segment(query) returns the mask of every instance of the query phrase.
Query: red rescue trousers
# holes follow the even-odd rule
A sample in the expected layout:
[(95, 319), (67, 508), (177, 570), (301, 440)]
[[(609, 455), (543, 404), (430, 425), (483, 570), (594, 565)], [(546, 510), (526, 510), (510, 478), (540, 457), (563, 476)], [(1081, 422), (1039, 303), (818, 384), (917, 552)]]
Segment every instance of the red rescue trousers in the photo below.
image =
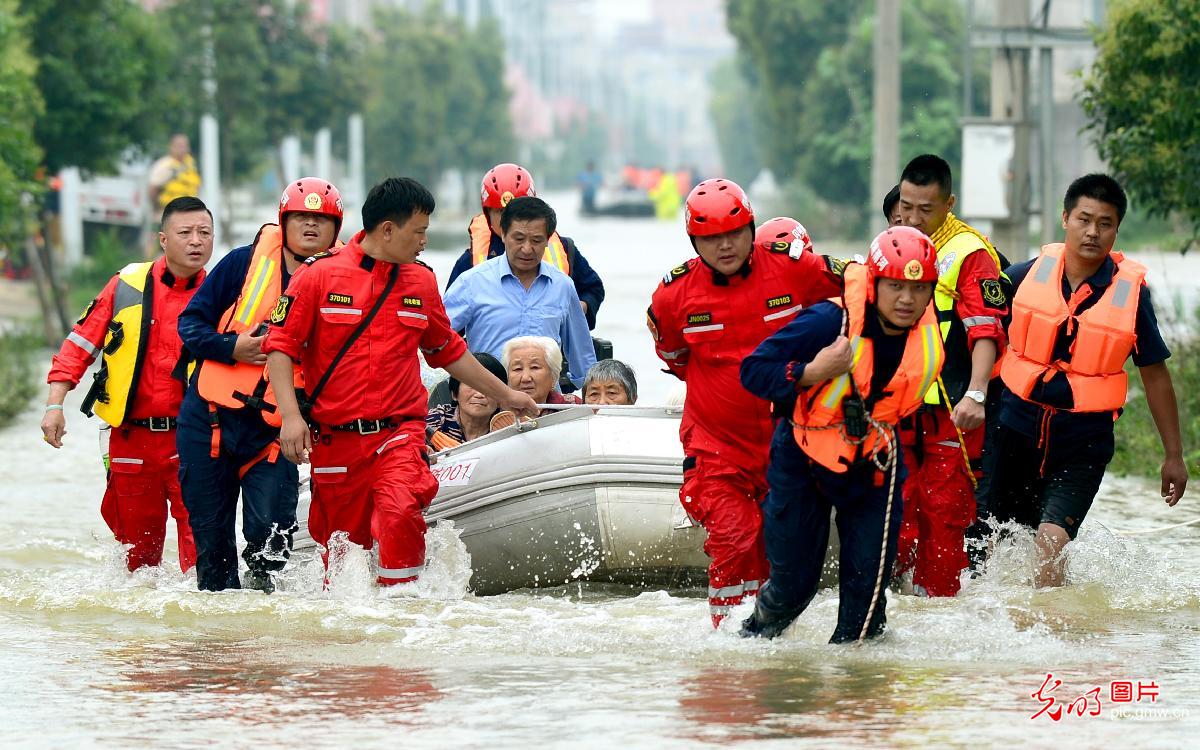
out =
[(322, 427), (312, 450), (312, 498), (309, 517), (309, 531), (314, 541), (328, 549), (330, 537), (337, 531), (347, 532), (350, 542), (369, 550), (377, 546), (376, 574), (378, 582), (384, 586), (415, 580), (424, 566), (426, 522), (422, 513), (437, 493), (438, 485), (425, 460), (424, 422), (408, 421), (374, 434), (362, 435), (356, 432), (338, 432)]
[[(930, 596), (956, 596), (960, 587), (960, 574), (968, 565), (964, 544), (964, 532), (976, 519), (974, 491), (956, 429), (946, 409), (939, 407), (935, 410), (918, 412), (913, 419), (921, 419), (922, 431), (919, 462), (915, 442), (918, 434), (906, 429), (902, 434), (905, 465), (908, 469), (908, 477), (903, 487), (904, 510), (895, 575), (913, 569), (913, 583)], [(982, 451), (984, 430), (983, 426), (962, 433), (972, 466), (978, 466)]]
[(176, 522), (180, 569), (187, 573), (196, 563), (196, 550), (179, 484), (179, 464), (174, 430), (155, 432), (145, 427), (131, 426), (112, 429), (109, 444), (110, 466), (106, 490), (101, 507), (101, 515), (120, 543), (128, 547), (127, 565), (130, 572), (142, 566), (157, 566), (161, 562), (169, 512)]
[(733, 605), (740, 604), (746, 594), (754, 595), (767, 577), (768, 567), (762, 531), (762, 516), (759, 502), (766, 493), (765, 470), (753, 471), (740, 467), (713, 453), (694, 452), (685, 462), (684, 480), (680, 492), (681, 503), (687, 514), (706, 529), (707, 537), (704, 548), (711, 561), (709, 568), (709, 605), (714, 628), (718, 627)]

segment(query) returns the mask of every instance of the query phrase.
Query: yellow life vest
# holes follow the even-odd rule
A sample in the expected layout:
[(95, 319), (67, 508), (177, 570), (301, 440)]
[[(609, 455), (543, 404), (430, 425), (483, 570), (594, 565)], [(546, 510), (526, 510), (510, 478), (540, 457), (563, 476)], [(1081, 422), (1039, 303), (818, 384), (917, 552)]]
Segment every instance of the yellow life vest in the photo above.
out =
[[(952, 377), (950, 372), (942, 372), (952, 399), (955, 391), (966, 389), (955, 386), (957, 380), (963, 380), (963, 387), (970, 378), (970, 351), (966, 348), (965, 329), (954, 308), (958, 295), (957, 290), (959, 275), (964, 261), (975, 252), (986, 251), (994, 262), (1001, 278), (1006, 278), (1002, 272), (999, 255), (988, 239), (950, 212), (942, 225), (930, 238), (937, 250), (939, 276), (934, 295), (934, 305), (942, 341), (946, 349), (946, 370), (951, 371), (965, 369), (965, 379)], [(942, 401), (936, 381), (926, 393), (924, 401), (928, 404), (938, 404)]]
[[(469, 234), (471, 242), (472, 266), (476, 266), (489, 259), (492, 231), (485, 214), (481, 213), (474, 217), (469, 227)], [(570, 275), (570, 266), (567, 249), (556, 231), (550, 237), (542, 259), (565, 274)]]
[(194, 158), (189, 153), (181, 160), (176, 160), (171, 178), (163, 185), (158, 195), (159, 209), (164, 208), (170, 201), (180, 197), (191, 196), (197, 196), (201, 181)]
[(111, 426), (119, 427), (128, 416), (129, 406), (134, 400), (149, 337), (149, 329), (152, 319), (153, 283), (149, 280), (154, 261), (127, 264), (119, 273), (113, 304), (113, 314), (106, 333), (102, 350), (102, 364), (85, 404), (93, 402), (91, 410), (85, 407), (84, 413), (89, 415), (93, 412)]

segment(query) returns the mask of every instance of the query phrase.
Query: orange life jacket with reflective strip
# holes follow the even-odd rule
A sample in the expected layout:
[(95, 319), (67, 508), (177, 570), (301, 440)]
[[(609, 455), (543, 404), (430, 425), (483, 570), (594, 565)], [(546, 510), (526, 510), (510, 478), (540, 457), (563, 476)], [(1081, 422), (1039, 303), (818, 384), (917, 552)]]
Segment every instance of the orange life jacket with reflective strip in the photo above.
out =
[[(261, 227), (254, 243), (253, 253), (239, 297), (222, 316), (217, 330), (222, 333), (254, 333), (267, 320), (282, 294), (282, 280), (284, 257), (282, 230), (277, 224), (267, 224)], [(268, 381), (266, 366), (239, 362), (231, 364), (206, 359), (200, 367), (197, 383), (199, 395), (213, 405), (237, 410), (249, 405), (262, 410), (264, 420), (275, 427), (281, 424), (274, 393)], [(294, 366), (294, 386), (302, 388), (302, 376), (299, 366)]]
[[(471, 243), (472, 266), (478, 265), (489, 259), (492, 231), (488, 223), (486, 215), (481, 213), (475, 216), (469, 227), (469, 232)], [(544, 253), (543, 260), (569, 276), (570, 272), (570, 264), (567, 249), (556, 231), (551, 235)]]
[[(1065, 245), (1057, 243), (1045, 246), (1018, 289), (1013, 301), (1008, 351), (1001, 368), (1001, 376), (1007, 387), (1026, 401), (1039, 380), (1048, 381), (1058, 372), (1064, 372), (1072, 392), (1074, 405), (1071, 411), (1082, 412), (1117, 411), (1126, 403), (1128, 379), (1124, 365), (1136, 342), (1136, 318), (1140, 292), (1147, 268), (1115, 251), (1110, 255), (1117, 267), (1111, 283), (1094, 306), (1077, 315), (1074, 310), (1091, 295), (1091, 286), (1082, 285), (1069, 301), (1063, 298), (1062, 281), (1065, 268)], [(1078, 329), (1070, 350), (1070, 361), (1054, 360), (1054, 348), (1065, 322), (1069, 330)]]
[[(882, 436), (871, 428), (861, 442), (848, 441), (844, 432), (843, 400), (853, 393), (850, 378), (854, 378), (858, 393), (865, 399), (869, 394), (874, 362), (872, 341), (861, 336), (867, 311), (868, 280), (866, 267), (852, 262), (844, 271), (845, 289), (843, 298), (832, 300), (846, 309), (848, 316), (848, 335), (853, 351), (853, 364), (850, 372), (807, 388), (798, 398), (792, 415), (794, 436), (801, 450), (815, 462), (836, 473), (845, 473), (856, 460), (870, 456), (885, 446), (879, 444)], [(893, 426), (920, 407), (928, 390), (935, 381), (944, 361), (944, 350), (934, 306), (930, 303), (916, 325), (909, 330), (900, 364), (885, 389), (885, 395), (874, 403), (870, 412), (872, 418), (881, 424)]]

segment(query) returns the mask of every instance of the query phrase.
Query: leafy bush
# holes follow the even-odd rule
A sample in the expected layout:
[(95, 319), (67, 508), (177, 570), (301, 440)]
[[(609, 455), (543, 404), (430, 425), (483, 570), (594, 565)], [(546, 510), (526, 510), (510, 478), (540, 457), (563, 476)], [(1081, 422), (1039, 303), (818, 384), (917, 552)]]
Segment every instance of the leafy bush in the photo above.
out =
[(0, 331), (0, 426), (6, 425), (27, 408), (31, 399), (36, 395), (37, 387), (34, 372), (35, 355), (40, 349), (40, 341), (36, 336), (26, 331)]
[[(1116, 452), (1109, 469), (1118, 474), (1157, 476), (1163, 457), (1162, 447), (1135, 367), (1130, 364), (1127, 368), (1130, 375), (1130, 396), (1124, 412), (1116, 426)], [(1194, 417), (1200, 413), (1200, 340), (1189, 339), (1172, 345), (1172, 356), (1168, 361), (1179, 406), (1185, 464), (1193, 471), (1200, 462), (1200, 421)]]

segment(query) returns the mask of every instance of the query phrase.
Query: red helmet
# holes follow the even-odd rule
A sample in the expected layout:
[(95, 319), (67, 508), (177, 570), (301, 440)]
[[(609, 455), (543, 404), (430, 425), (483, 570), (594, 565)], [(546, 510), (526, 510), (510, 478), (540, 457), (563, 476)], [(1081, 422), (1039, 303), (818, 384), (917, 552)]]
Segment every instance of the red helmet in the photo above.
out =
[(687, 234), (691, 236), (715, 235), (735, 230), (752, 223), (754, 219), (753, 212), (749, 201), (741, 187), (729, 180), (717, 178), (703, 181), (694, 187), (687, 197), (685, 205), (685, 221)]
[(866, 263), (869, 285), (869, 295), (873, 300), (875, 282), (879, 277), (909, 281), (936, 282), (938, 278), (937, 255), (935, 247), (926, 235), (913, 227), (895, 226), (884, 230), (872, 241)]
[(805, 252), (813, 252), (813, 244), (806, 228), (798, 221), (789, 217), (777, 217), (769, 220), (757, 228), (754, 243), (756, 248), (768, 252), (786, 252), (797, 258)]
[(313, 177), (304, 177), (288, 184), (280, 198), (278, 218), (280, 227), (284, 225), (286, 214), (293, 212), (304, 212), (330, 216), (335, 221), (335, 237), (340, 231), (343, 219), (343, 206), (338, 189), (331, 183), (324, 179)]
[(504, 163), (495, 166), (484, 175), (481, 188), (481, 198), (482, 208), (502, 209), (515, 197), (536, 196), (533, 179), (529, 172), (521, 166), (510, 163)]

